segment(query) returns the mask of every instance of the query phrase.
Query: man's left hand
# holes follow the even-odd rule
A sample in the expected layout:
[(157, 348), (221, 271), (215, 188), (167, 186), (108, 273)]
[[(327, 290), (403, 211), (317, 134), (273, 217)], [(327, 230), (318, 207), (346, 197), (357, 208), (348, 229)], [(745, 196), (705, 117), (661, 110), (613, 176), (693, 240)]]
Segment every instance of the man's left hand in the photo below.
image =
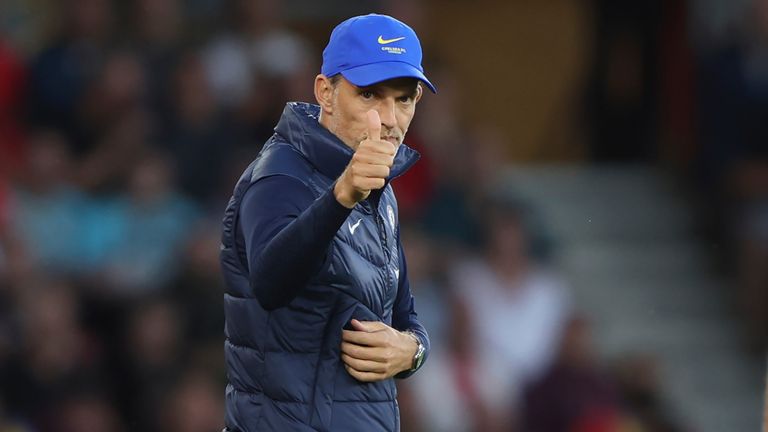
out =
[(349, 374), (360, 381), (369, 382), (384, 380), (412, 367), (413, 358), (418, 348), (418, 344), (415, 338), (409, 334), (398, 331), (382, 322), (374, 321), (360, 321), (353, 319), (350, 323), (355, 330), (343, 330), (341, 349), (341, 357)]

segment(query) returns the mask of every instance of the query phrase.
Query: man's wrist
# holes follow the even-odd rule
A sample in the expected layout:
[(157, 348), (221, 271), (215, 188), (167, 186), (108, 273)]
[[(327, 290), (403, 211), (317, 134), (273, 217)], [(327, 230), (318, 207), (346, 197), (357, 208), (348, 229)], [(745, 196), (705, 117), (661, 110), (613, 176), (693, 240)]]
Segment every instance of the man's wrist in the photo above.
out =
[(357, 202), (345, 195), (342, 191), (342, 187), (340, 182), (338, 182), (334, 185), (333, 192), (334, 196), (337, 201), (343, 206), (349, 209), (354, 208)]
[(407, 350), (408, 355), (406, 360), (404, 363), (404, 367), (400, 372), (406, 372), (411, 371), (417, 368), (417, 364), (416, 357), (419, 353), (420, 349), (423, 349), (422, 344), (420, 340), (416, 334), (411, 331), (405, 331), (401, 333), (404, 334), (409, 341), (409, 347)]

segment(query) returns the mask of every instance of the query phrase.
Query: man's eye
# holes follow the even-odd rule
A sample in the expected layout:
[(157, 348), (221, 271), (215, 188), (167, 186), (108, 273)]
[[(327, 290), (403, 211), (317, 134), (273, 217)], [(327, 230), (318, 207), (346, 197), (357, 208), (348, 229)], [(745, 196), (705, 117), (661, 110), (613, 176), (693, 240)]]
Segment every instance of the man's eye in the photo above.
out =
[(365, 99), (370, 99), (374, 97), (374, 96), (373, 92), (369, 91), (363, 91), (359, 94)]
[(412, 101), (412, 97), (410, 96), (403, 96), (398, 98), (398, 101), (402, 103), (409, 103)]

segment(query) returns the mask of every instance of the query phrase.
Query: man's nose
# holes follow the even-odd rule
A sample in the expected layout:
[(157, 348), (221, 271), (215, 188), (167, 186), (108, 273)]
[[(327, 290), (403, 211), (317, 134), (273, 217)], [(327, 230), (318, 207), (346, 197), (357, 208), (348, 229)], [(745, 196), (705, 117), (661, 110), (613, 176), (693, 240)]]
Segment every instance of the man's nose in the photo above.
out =
[(378, 110), (381, 122), (383, 126), (390, 129), (396, 127), (395, 102), (394, 98), (384, 98), (381, 102)]

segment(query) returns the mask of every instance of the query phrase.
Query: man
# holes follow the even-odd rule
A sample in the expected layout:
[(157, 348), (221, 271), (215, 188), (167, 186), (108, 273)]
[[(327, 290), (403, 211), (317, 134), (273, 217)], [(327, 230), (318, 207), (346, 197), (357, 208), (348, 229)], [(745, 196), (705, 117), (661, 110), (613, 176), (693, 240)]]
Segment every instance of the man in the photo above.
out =
[(288, 103), (272, 137), (238, 182), (225, 214), (221, 256), (227, 291), (225, 295), (226, 337), (225, 350), (229, 382), (226, 393), (226, 431), (399, 431), (399, 414), (393, 377), (407, 377), (422, 365), (430, 346), (427, 333), (417, 318), (407, 278), (406, 264), (399, 238), (396, 200), (389, 182), (415, 163), (419, 155), (402, 143), (422, 93), (422, 84), (435, 91), (421, 68), (421, 46), (413, 29), (391, 17), (373, 14), (349, 19), (336, 27), (323, 54), (322, 73), (315, 78), (314, 91), (318, 105)]

